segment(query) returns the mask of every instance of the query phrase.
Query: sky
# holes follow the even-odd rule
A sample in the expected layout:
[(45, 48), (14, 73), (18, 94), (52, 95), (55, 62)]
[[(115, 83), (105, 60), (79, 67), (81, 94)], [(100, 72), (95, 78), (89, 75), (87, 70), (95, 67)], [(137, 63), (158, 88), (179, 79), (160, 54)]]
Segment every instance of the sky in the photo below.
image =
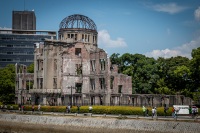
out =
[(119, 53), (121, 56), (125, 53), (138, 54), (142, 54), (147, 56), (156, 58), (161, 57), (168, 58), (178, 56), (183, 56), (191, 59), (191, 50), (200, 47), (200, 0), (0, 0), (0, 28), (12, 28), (12, 11), (34, 10), (36, 15), (36, 23), (37, 30), (51, 30), (58, 31), (60, 22), (66, 17), (75, 14), (81, 14), (86, 16), (93, 20), (97, 27), (98, 35), (98, 46), (106, 51), (110, 56), (114, 53)]

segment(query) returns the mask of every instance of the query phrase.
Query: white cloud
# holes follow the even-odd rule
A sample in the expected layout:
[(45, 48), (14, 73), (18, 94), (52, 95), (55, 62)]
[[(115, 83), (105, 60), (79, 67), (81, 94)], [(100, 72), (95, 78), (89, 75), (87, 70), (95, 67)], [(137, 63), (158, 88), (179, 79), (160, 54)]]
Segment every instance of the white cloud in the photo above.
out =
[(195, 10), (194, 15), (196, 20), (200, 21), (200, 7), (197, 7), (199, 8)]
[[(0, 31), (1, 34), (11, 34), (13, 32), (11, 31)], [(0, 30), (12, 30), (12, 28), (2, 27), (0, 27)]]
[(0, 27), (1, 30), (11, 30), (13, 28), (4, 27)]
[(98, 40), (99, 42), (98, 43), (103, 46), (108, 47), (114, 47), (112, 48), (117, 47), (126, 47), (127, 45), (123, 38), (117, 38), (116, 40), (112, 40), (110, 36), (110, 35), (107, 30), (102, 30), (98, 32)]
[(159, 57), (169, 58), (172, 57), (181, 56), (186, 57), (190, 59), (191, 59), (191, 55), (192, 49), (194, 49), (200, 47), (200, 37), (195, 40), (193, 40), (188, 43), (182, 45), (178, 47), (176, 47), (172, 49), (167, 49), (169, 48), (162, 50), (154, 50), (150, 52), (147, 52), (145, 55), (149, 57), (154, 57), (156, 59)]
[(175, 3), (167, 3), (165, 4), (159, 4), (151, 5), (147, 6), (149, 7), (156, 11), (161, 12), (165, 12), (171, 14), (175, 14), (183, 11), (187, 9), (188, 7), (178, 5)]

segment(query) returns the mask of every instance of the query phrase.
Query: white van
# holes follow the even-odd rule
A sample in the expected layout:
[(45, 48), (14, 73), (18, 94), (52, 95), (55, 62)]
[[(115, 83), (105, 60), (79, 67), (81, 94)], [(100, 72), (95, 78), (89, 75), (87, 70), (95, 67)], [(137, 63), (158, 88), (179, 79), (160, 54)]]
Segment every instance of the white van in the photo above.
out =
[(189, 105), (173, 105), (173, 107), (177, 112), (177, 114), (185, 115), (189, 115)]

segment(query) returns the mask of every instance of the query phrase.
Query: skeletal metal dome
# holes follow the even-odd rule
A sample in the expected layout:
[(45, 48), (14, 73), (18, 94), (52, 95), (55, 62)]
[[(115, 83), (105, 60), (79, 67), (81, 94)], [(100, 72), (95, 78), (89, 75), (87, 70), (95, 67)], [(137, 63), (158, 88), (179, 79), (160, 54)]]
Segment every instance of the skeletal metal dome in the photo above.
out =
[(96, 25), (93, 20), (92, 20), (88, 17), (83, 15), (77, 14), (73, 14), (75, 15), (71, 15), (67, 17), (62, 20), (59, 26), (60, 29), (67, 28), (81, 28), (86, 29), (93, 30), (97, 31), (97, 29)]

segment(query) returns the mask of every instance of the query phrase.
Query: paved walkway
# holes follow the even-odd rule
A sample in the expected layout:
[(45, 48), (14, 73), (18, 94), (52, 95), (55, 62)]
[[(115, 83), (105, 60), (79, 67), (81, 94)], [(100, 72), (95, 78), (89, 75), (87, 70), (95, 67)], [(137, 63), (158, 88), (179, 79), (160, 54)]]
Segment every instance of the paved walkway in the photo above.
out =
[(176, 118), (171, 117), (173, 116), (159, 116), (152, 118), (151, 116), (147, 117), (146, 117), (139, 115), (124, 115), (118, 114), (120, 115), (108, 114), (101, 114), (85, 113), (73, 113), (57, 112), (49, 112), (37, 111), (31, 112), (33, 111), (27, 111), (11, 110), (0, 110), (0, 112), (5, 113), (12, 113), (25, 114), (40, 115), (44, 115), (61, 116), (68, 116), (85, 117), (97, 117), (110, 118), (127, 119), (139, 119), (154, 120), (158, 120), (175, 121), (183, 121), (198, 122), (200, 121), (200, 117), (197, 117), (193, 118), (190, 116), (179, 116)]

